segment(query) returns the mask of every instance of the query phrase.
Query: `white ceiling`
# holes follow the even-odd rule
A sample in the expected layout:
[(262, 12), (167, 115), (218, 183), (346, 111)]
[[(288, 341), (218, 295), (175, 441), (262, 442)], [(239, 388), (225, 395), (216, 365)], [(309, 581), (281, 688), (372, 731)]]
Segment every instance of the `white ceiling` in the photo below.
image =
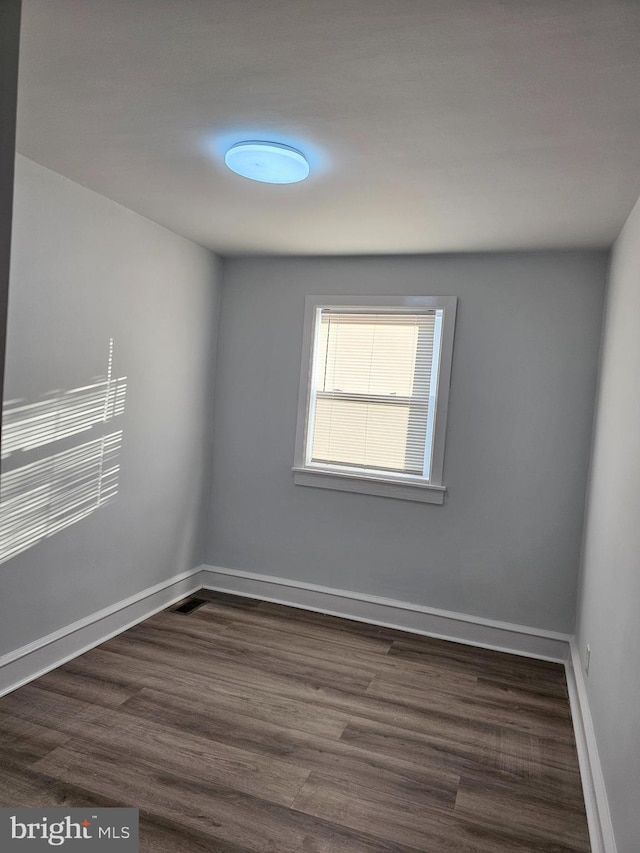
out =
[[(640, 192), (640, 0), (23, 0), (17, 149), (26, 156), (222, 254), (261, 253), (331, 254), (407, 253), (611, 245)], [(304, 183), (285, 186), (258, 185), (226, 170), (217, 153), (227, 143), (258, 136), (300, 146), (312, 159), (312, 176)]]

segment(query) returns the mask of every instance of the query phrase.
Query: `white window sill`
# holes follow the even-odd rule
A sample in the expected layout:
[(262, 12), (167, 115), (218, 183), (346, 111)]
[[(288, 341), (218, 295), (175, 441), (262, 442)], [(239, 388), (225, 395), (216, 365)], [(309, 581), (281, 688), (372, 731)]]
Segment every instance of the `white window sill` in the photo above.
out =
[(295, 485), (305, 486), (358, 493), (442, 505), (447, 487), (418, 482), (391, 480), (371, 476), (300, 467), (293, 467)]

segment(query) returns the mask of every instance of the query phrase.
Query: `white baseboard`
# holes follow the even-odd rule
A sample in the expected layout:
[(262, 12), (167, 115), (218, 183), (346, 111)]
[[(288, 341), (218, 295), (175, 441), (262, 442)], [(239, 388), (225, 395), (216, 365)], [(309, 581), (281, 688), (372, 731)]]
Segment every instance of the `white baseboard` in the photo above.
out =
[(591, 843), (592, 853), (617, 853), (617, 849), (604, 781), (588, 699), (582, 666), (575, 640), (572, 638), (570, 645), (570, 657), (566, 664), (567, 682), (581, 775)]
[(251, 597), (415, 633), (437, 637), (471, 645), (564, 663), (569, 657), (570, 635), (502, 622), (371, 595), (326, 587), (267, 575), (202, 565), (202, 583), (205, 588)]
[(100, 611), (5, 655), (0, 657), (0, 696), (12, 691), (85, 652), (203, 587), (200, 567), (178, 575)]

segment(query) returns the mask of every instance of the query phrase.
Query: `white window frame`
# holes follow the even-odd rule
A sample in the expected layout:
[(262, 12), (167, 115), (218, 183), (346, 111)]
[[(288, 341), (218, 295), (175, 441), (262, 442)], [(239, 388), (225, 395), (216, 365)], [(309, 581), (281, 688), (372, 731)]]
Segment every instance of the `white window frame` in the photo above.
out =
[[(305, 304), (302, 362), (300, 380), (295, 453), (293, 471), (295, 484), (333, 490), (354, 492), (443, 505), (446, 488), (442, 481), (443, 475), (446, 427), (449, 397), (457, 300), (455, 296), (378, 296), (372, 297), (336, 296), (307, 296)], [(357, 469), (345, 470), (345, 466), (333, 467), (325, 463), (310, 462), (308, 446), (313, 380), (313, 364), (314, 348), (322, 309), (336, 309), (348, 311), (379, 313), (381, 309), (404, 311), (437, 309), (442, 312), (442, 320), (439, 351), (434, 351), (434, 360), (440, 360), (430, 427), (432, 433), (429, 477), (407, 474), (368, 473)]]

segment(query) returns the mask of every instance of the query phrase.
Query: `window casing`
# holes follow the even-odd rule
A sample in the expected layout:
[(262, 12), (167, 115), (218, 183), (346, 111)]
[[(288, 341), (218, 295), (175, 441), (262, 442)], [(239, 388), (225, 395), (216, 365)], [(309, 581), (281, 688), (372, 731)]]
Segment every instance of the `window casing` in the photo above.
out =
[(388, 496), (433, 503), (443, 503), (445, 487), (442, 482), (443, 457), (456, 305), (456, 297), (356, 297), (307, 297), (294, 472), (296, 484)]

